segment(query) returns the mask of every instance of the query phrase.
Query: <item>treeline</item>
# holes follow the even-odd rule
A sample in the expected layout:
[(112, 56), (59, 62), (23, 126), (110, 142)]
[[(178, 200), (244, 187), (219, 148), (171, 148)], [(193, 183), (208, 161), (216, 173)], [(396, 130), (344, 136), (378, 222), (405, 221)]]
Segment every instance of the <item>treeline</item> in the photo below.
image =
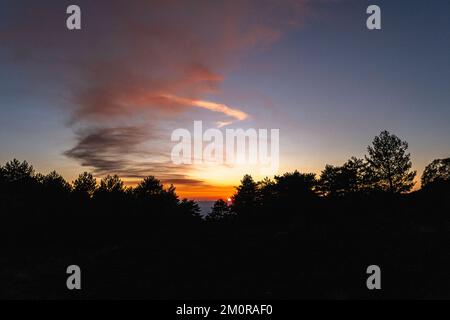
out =
[[(26, 232), (33, 234), (38, 230), (47, 230), (43, 237), (63, 237), (71, 233), (57, 230), (83, 230), (84, 234), (93, 241), (103, 234), (101, 241), (115, 241), (121, 237), (139, 234), (149, 234), (151, 230), (164, 228), (198, 228), (205, 219), (208, 223), (227, 222), (244, 226), (280, 225), (305, 228), (326, 228), (353, 225), (361, 219), (370, 220), (362, 214), (356, 218), (351, 214), (357, 211), (372, 212), (386, 228), (404, 228), (403, 224), (413, 225), (417, 229), (425, 225), (443, 228), (449, 224), (445, 212), (448, 206), (447, 198), (450, 188), (450, 159), (436, 159), (426, 167), (421, 180), (422, 188), (417, 192), (411, 192), (416, 174), (413, 170), (407, 142), (384, 130), (367, 149), (367, 155), (362, 159), (353, 157), (341, 166), (327, 165), (318, 177), (312, 173), (301, 173), (297, 171), (257, 181), (248, 175), (244, 176), (230, 202), (217, 200), (206, 217), (201, 215), (199, 205), (195, 201), (179, 198), (173, 185), (165, 186), (155, 176), (148, 176), (135, 187), (126, 186), (117, 175), (108, 175), (98, 182), (91, 173), (84, 172), (72, 183), (67, 182), (59, 173), (53, 172), (46, 175), (36, 173), (33, 167), (25, 161), (21, 162), (15, 159), (0, 167), (0, 201), (3, 232), (0, 236), (12, 235), (22, 241), (28, 238), (19, 236)], [(341, 212), (338, 217), (331, 212)]]
[[(93, 174), (86, 172), (82, 173), (71, 185), (61, 175), (54, 171), (46, 175), (35, 173), (34, 167), (25, 161), (21, 162), (15, 159), (0, 167), (0, 185), (2, 205), (13, 210), (9, 212), (4, 210), (5, 214), (13, 215), (15, 210), (19, 210), (31, 205), (36, 206), (43, 205), (48, 209), (69, 209), (68, 205), (85, 206), (90, 203), (95, 207), (104, 211), (108, 209), (119, 208), (133, 212), (136, 208), (145, 209), (158, 209), (158, 211), (170, 211), (175, 214), (190, 216), (195, 218), (199, 217), (200, 211), (197, 203), (186, 199), (180, 200), (176, 193), (173, 184), (166, 188), (160, 181), (153, 176), (146, 177), (135, 187), (127, 187), (117, 175), (107, 175), (98, 184)], [(64, 203), (64, 208), (58, 206)], [(120, 204), (125, 201), (126, 205)]]
[[(264, 214), (275, 215), (277, 219), (285, 215), (293, 214), (295, 208), (316, 204), (318, 200), (357, 197), (393, 197), (408, 193), (413, 189), (416, 172), (412, 168), (411, 156), (407, 151), (408, 143), (384, 130), (367, 149), (368, 153), (363, 159), (353, 157), (341, 166), (327, 165), (318, 177), (312, 173), (301, 173), (297, 171), (276, 176), (272, 179), (267, 178), (257, 182), (249, 175), (244, 176), (234, 195), (230, 204), (222, 200), (217, 201), (206, 218), (209, 222), (240, 217), (242, 220), (264, 218)], [(83, 212), (92, 211), (98, 214), (109, 213), (137, 215), (141, 214), (150, 215), (154, 212), (153, 221), (167, 220), (174, 224), (175, 219), (197, 221), (201, 219), (199, 205), (194, 201), (185, 199), (180, 200), (173, 185), (166, 187), (155, 176), (148, 176), (135, 187), (125, 186), (122, 180), (116, 175), (108, 175), (98, 182), (91, 173), (84, 172), (72, 183), (67, 182), (61, 175), (54, 171), (46, 175), (36, 173), (33, 167), (25, 161), (21, 162), (15, 159), (0, 167), (0, 190), (2, 213), (12, 218), (17, 213), (40, 211), (39, 218), (60, 211), (74, 210)], [(435, 160), (426, 167), (421, 178), (422, 190), (444, 190), (448, 187), (450, 179), (450, 158)]]
[[(291, 212), (293, 208), (299, 208), (312, 203), (319, 198), (323, 201), (344, 198), (365, 198), (370, 205), (369, 199), (391, 200), (411, 191), (415, 183), (416, 171), (412, 170), (411, 155), (407, 152), (409, 144), (387, 131), (383, 132), (373, 140), (372, 145), (367, 147), (368, 154), (362, 159), (353, 157), (341, 166), (327, 165), (318, 177), (313, 173), (301, 173), (297, 171), (278, 176), (273, 179), (266, 178), (257, 182), (249, 175), (245, 175), (233, 196), (231, 205), (222, 200), (217, 200), (207, 218), (211, 221), (234, 218), (239, 215), (248, 216), (257, 214), (261, 215), (265, 212), (280, 215), (286, 214), (283, 210)], [(426, 166), (421, 179), (422, 191), (428, 192), (433, 191), (437, 192), (450, 191), (450, 158), (445, 159), (438, 159)]]
[(166, 230), (173, 232), (179, 228), (194, 228), (201, 221), (200, 208), (195, 201), (179, 198), (173, 185), (165, 186), (153, 176), (146, 177), (136, 187), (127, 187), (117, 175), (109, 175), (97, 182), (92, 173), (84, 172), (72, 183), (67, 182), (60, 174), (54, 172), (44, 175), (35, 172), (34, 167), (25, 161), (21, 162), (15, 159), (0, 167), (0, 240), (15, 256), (23, 250), (28, 255), (36, 254), (29, 251), (34, 248), (44, 257), (47, 249), (50, 255), (63, 255), (66, 250), (87, 251), (130, 243), (150, 241), (157, 234)]
[[(202, 217), (197, 202), (178, 198), (174, 186), (165, 186), (153, 176), (146, 177), (136, 187), (126, 187), (118, 176), (106, 176), (98, 182), (92, 174), (84, 172), (71, 184), (55, 171), (45, 175), (36, 173), (30, 163), (13, 160), (0, 167), (0, 241), (2, 248), (0, 259), (1, 298), (166, 298), (187, 299), (230, 298), (264, 299), (281, 298), (367, 298), (378, 297), (401, 298), (450, 298), (449, 291), (450, 286), (448, 244), (450, 240), (450, 159), (435, 160), (426, 167), (421, 180), (422, 188), (411, 193), (416, 173), (412, 169), (407, 143), (387, 132), (382, 132), (369, 147), (364, 159), (352, 158), (341, 166), (326, 166), (320, 175), (295, 171), (257, 182), (249, 175), (244, 176), (230, 203), (218, 199), (206, 218)], [(377, 295), (367, 290), (365, 269), (372, 264), (380, 265), (383, 273), (383, 291)], [(83, 290), (77, 293), (69, 292), (65, 286), (67, 265), (80, 265), (83, 271)]]

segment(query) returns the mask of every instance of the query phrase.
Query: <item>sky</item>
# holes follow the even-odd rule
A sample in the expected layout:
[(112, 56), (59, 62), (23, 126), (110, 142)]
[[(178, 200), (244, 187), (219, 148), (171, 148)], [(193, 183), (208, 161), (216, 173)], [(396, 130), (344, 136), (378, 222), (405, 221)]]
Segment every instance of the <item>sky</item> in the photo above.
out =
[[(204, 128), (280, 129), (280, 165), (276, 174), (297, 170), (319, 174), (326, 164), (341, 165), (352, 156), (363, 157), (374, 136), (385, 129), (408, 141), (414, 167), (419, 176), (426, 165), (433, 160), (450, 156), (450, 2), (443, 0), (428, 1), (300, 0), (181, 1), (63, 0), (0, 0), (0, 164), (15, 158), (29, 161), (40, 172), (58, 171), (70, 182), (81, 172), (90, 171), (100, 178), (108, 174), (118, 174), (131, 186), (147, 175), (154, 175), (167, 184), (173, 183), (181, 196), (199, 200), (228, 198), (244, 173), (250, 173), (257, 179), (263, 178), (257, 166), (207, 165), (203, 164), (177, 165), (171, 161), (170, 152), (174, 145), (170, 134), (177, 128), (193, 129), (193, 121), (203, 121)], [(82, 30), (66, 29), (66, 7), (76, 3), (82, 10)], [(374, 3), (381, 8), (382, 30), (368, 30), (366, 8)]]

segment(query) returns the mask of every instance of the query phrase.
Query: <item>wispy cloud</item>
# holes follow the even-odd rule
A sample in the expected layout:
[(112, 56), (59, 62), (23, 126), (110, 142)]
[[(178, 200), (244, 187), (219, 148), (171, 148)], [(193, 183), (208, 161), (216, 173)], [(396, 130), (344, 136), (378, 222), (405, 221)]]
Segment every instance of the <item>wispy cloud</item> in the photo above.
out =
[(248, 114), (243, 111), (230, 107), (224, 104), (217, 103), (208, 101), (188, 99), (186, 98), (178, 97), (171, 95), (163, 95), (162, 97), (181, 105), (193, 106), (206, 109), (215, 112), (221, 113), (228, 116), (240, 121), (244, 120), (248, 118)]
[(232, 121), (217, 121), (216, 124), (218, 128), (222, 128), (229, 125), (233, 123)]

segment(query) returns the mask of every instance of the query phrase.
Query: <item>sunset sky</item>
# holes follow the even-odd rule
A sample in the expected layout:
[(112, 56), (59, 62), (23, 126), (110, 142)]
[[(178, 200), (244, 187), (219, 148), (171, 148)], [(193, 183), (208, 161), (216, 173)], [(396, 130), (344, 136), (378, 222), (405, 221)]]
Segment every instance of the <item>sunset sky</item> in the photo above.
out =
[[(254, 0), (225, 1), (63, 0), (1, 0), (0, 5), (0, 160), (2, 164), (14, 158), (32, 163), (39, 172), (47, 173), (54, 169), (71, 182), (83, 171), (91, 171), (98, 177), (116, 173), (131, 185), (148, 175), (154, 175), (167, 184), (173, 183), (181, 196), (197, 199), (228, 198), (245, 172), (262, 179), (257, 166), (193, 165), (174, 165), (170, 159), (172, 131), (178, 128), (193, 130), (193, 122), (201, 119), (206, 128), (280, 129), (280, 173), (295, 170), (319, 173), (326, 164), (342, 165), (351, 156), (363, 157), (374, 136), (386, 129), (409, 142), (414, 167), (420, 175), (425, 166), (435, 158), (450, 157), (450, 0), (424, 1)], [(82, 30), (70, 31), (66, 28), (66, 7), (71, 4), (80, 5), (82, 12)], [(366, 7), (371, 4), (380, 5), (382, 12), (382, 30), (369, 31), (366, 27)]]

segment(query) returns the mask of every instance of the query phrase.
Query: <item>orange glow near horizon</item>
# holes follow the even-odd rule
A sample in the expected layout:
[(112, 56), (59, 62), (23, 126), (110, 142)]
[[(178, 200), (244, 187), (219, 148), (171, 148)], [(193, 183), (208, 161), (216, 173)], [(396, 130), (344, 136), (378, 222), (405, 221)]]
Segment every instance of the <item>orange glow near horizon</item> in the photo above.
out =
[(221, 187), (211, 186), (200, 188), (194, 188), (187, 186), (178, 186), (176, 191), (180, 198), (187, 198), (192, 200), (207, 201), (215, 201), (219, 199), (230, 199), (230, 197), (235, 191), (235, 186), (223, 186)]
[[(227, 200), (233, 195), (235, 191), (235, 186), (239, 185), (239, 179), (235, 184), (227, 185), (200, 185), (178, 184), (173, 184), (176, 189), (176, 194), (182, 199), (186, 198), (190, 200), (203, 201), (215, 201), (219, 199)], [(123, 179), (124, 183), (127, 187), (134, 187), (140, 182), (134, 179)], [(168, 188), (170, 185), (170, 183), (164, 183), (164, 188)], [(101, 181), (97, 176), (97, 182)]]

